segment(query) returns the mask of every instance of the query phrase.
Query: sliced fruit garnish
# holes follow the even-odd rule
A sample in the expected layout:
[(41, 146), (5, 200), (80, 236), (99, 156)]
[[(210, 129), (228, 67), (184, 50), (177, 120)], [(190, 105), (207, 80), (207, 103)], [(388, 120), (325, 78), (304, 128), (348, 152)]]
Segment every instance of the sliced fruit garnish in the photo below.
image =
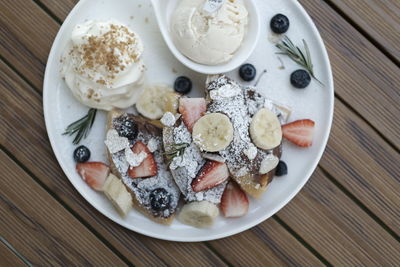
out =
[(128, 191), (122, 181), (114, 175), (110, 173), (104, 185), (104, 193), (111, 202), (122, 217), (126, 217), (129, 211), (132, 207), (132, 196)]
[(184, 223), (192, 226), (201, 228), (204, 227), (208, 227), (212, 225), (216, 216), (218, 216), (219, 212), (218, 207), (214, 204), (207, 201), (196, 201), (184, 205), (180, 212), (178, 217), (180, 221)]
[(270, 110), (266, 108), (262, 108), (254, 115), (251, 121), (250, 126), (250, 133), (252, 140), (257, 147), (267, 150), (272, 149), (280, 145), (282, 138), (282, 132), (280, 123), (275, 113)]
[(148, 148), (143, 142), (137, 141), (132, 148), (133, 153), (138, 154), (142, 153), (140, 152), (144, 152), (148, 155), (147, 156), (138, 167), (129, 167), (128, 174), (131, 178), (142, 178), (154, 176), (157, 174), (157, 165), (154, 159), (153, 155)]
[(76, 169), (79, 174), (84, 181), (92, 188), (95, 190), (99, 191), (103, 191), (103, 187), (106, 179), (108, 176), (110, 171), (109, 167), (105, 164), (101, 162), (86, 162), (84, 163), (79, 163), (76, 165)]
[(167, 86), (161, 85), (154, 85), (145, 89), (140, 96), (136, 104), (136, 107), (139, 113), (145, 117), (154, 120), (160, 119), (165, 112), (164, 107), (165, 103), (165, 99), (164, 97), (167, 92), (173, 91), (173, 89)]
[(315, 122), (309, 119), (304, 119), (302, 120), (298, 120), (287, 124), (282, 126), (283, 137), (289, 141), (301, 147), (308, 147), (312, 145), (314, 130), (314, 128)]
[(230, 181), (227, 185), (221, 199), (221, 203), (220, 205), (222, 213), (225, 217), (239, 217), (243, 216), (247, 213), (249, 205), (248, 199), (244, 191), (234, 182)]
[(233, 139), (233, 135), (234, 131), (233, 126), (230, 120), (226, 115), (219, 113), (209, 113), (200, 118), (194, 125), (192, 134), (194, 142), (198, 145), (201, 150), (211, 152), (215, 152), (220, 151), (224, 149), (229, 146)]
[(204, 115), (206, 111), (206, 102), (204, 98), (180, 98), (179, 103), (179, 113), (181, 113), (183, 122), (189, 130), (191, 132), (193, 128), (194, 123)]
[(197, 176), (192, 183), (192, 188), (194, 192), (198, 192), (213, 188), (214, 187), (219, 185), (228, 179), (229, 175), (228, 169), (225, 163), (214, 161), (207, 161), (203, 167), (200, 170)]

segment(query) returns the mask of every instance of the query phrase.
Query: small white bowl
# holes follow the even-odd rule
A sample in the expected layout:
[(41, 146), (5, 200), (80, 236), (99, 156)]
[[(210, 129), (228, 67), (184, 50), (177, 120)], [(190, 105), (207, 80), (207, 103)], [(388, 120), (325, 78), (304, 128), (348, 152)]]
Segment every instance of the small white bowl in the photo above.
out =
[(255, 48), (259, 38), (260, 32), (260, 21), (257, 7), (254, 0), (244, 0), (244, 4), (245, 4), (249, 14), (249, 21), (246, 34), (240, 47), (236, 52), (232, 59), (225, 63), (217, 65), (207, 65), (196, 63), (181, 53), (176, 47), (171, 38), (169, 28), (170, 22), (170, 18), (179, 0), (151, 0), (158, 22), (159, 28), (166, 43), (170, 50), (180, 62), (189, 68), (197, 72), (205, 74), (219, 74), (228, 72), (238, 67), (246, 61), (250, 56)]

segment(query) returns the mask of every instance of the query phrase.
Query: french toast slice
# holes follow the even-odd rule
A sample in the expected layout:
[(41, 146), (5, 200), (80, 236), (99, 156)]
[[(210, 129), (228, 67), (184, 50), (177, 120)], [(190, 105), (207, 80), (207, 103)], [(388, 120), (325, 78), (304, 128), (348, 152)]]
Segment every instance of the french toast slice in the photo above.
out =
[(164, 148), (167, 154), (172, 149), (174, 145), (185, 143), (187, 144), (181, 159), (177, 156), (176, 160), (179, 166), (173, 166), (175, 162), (171, 162), (170, 167), (171, 174), (182, 193), (186, 202), (201, 201), (207, 201), (214, 204), (219, 204), (224, 190), (226, 186), (227, 182), (225, 182), (213, 188), (199, 192), (194, 192), (192, 186), (190, 185), (206, 162), (206, 160), (197, 146), (193, 141), (190, 133), (187, 128), (181, 120), (178, 120), (175, 126), (171, 127), (163, 127), (163, 136)]
[[(171, 224), (175, 216), (176, 211), (180, 196), (180, 192), (173, 179), (163, 158), (162, 141), (162, 129), (156, 124), (151, 121), (139, 116), (129, 114), (116, 110), (112, 110), (108, 112), (107, 125), (107, 132), (111, 130), (115, 130), (121, 120), (128, 118), (138, 125), (138, 133), (137, 137), (129, 141), (129, 147), (134, 146), (136, 142), (141, 142), (149, 146), (150, 141), (153, 147), (151, 153), (157, 166), (157, 174), (153, 176), (145, 178), (131, 178), (129, 174), (130, 167), (127, 161), (124, 150), (113, 153), (107, 147), (107, 151), (110, 164), (111, 172), (120, 179), (131, 194), (134, 208), (154, 221), (158, 223), (167, 225)], [(152, 207), (151, 200), (151, 193), (160, 188), (165, 192), (169, 200), (168, 207), (163, 210), (156, 210)]]
[[(256, 198), (260, 198), (267, 188), (274, 176), (276, 167), (264, 174), (260, 174), (259, 172), (263, 159), (271, 154), (278, 158), (281, 158), (281, 144), (273, 149), (269, 150), (264, 150), (257, 147), (253, 144), (249, 132), (249, 128), (252, 116), (262, 108), (268, 108), (276, 114), (282, 124), (290, 114), (290, 109), (280, 105), (279, 106), (263, 96), (253, 87), (245, 86), (240, 85), (233, 80), (223, 75), (214, 75), (208, 77), (206, 86), (207, 112), (220, 113), (227, 115), (233, 124), (234, 132), (234, 138), (227, 148), (217, 153), (225, 159), (232, 178), (237, 182), (246, 193)], [(249, 146), (256, 147), (257, 151), (255, 158), (250, 159), (246, 156), (245, 151)], [(224, 96), (218, 97), (217, 92), (212, 92), (223, 87)]]

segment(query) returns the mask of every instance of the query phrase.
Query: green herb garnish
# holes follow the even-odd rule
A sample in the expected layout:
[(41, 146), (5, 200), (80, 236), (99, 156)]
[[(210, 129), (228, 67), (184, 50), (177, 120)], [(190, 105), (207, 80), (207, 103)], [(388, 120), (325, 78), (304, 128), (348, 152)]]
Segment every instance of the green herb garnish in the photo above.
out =
[(73, 144), (75, 145), (79, 143), (82, 139), (82, 138), (86, 138), (94, 122), (96, 116), (97, 110), (98, 109), (91, 108), (85, 116), (78, 120), (72, 123), (66, 128), (64, 133), (62, 134), (71, 136), (76, 134), (75, 139), (74, 137)]
[(317, 79), (314, 74), (312, 61), (311, 60), (311, 56), (308, 45), (307, 44), (305, 40), (303, 38), (303, 43), (305, 52), (303, 51), (291, 41), (289, 37), (285, 36), (284, 36), (283, 40), (279, 43), (275, 45), (281, 52), (276, 53), (278, 54), (285, 55), (292, 59), (295, 62), (304, 68), (310, 73), (311, 77), (321, 84), (323, 86), (322, 82)]
[(175, 157), (183, 155), (184, 151), (189, 145), (188, 143), (182, 143), (178, 144), (173, 144), (167, 145), (164, 154), (165, 155), (168, 162), (170, 163)]

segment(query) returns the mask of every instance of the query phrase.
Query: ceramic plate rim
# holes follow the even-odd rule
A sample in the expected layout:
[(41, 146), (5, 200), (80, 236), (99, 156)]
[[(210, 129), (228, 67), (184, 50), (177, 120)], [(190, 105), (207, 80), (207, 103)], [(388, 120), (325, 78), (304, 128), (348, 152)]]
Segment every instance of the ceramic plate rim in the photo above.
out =
[(328, 70), (328, 80), (324, 89), (329, 90), (329, 102), (328, 125), (323, 132), (322, 144), (312, 164), (308, 170), (307, 174), (292, 192), (279, 202), (274, 209), (259, 218), (234, 229), (218, 233), (213, 235), (201, 237), (186, 237), (178, 238), (165, 234), (160, 234), (145, 230), (136, 226), (129, 225), (125, 222), (116, 221), (99, 205), (86, 197), (81, 188), (71, 179), (69, 174), (71, 171), (65, 165), (61, 159), (63, 157), (58, 150), (53, 137), (55, 133), (50, 127), (49, 116), (49, 110), (47, 102), (49, 87), (49, 72), (48, 63), (52, 61), (55, 55), (55, 48), (64, 31), (66, 26), (71, 18), (87, 0), (80, 0), (74, 7), (68, 15), (61, 26), (53, 43), (50, 51), (46, 66), (43, 88), (43, 106), (46, 129), (50, 142), (52, 148), (57, 160), (63, 171), (69, 180), (82, 197), (101, 213), (114, 222), (138, 233), (155, 238), (169, 241), (188, 242), (197, 242), (214, 240), (234, 235), (249, 229), (268, 219), (286, 205), (301, 189), (309, 179), (316, 168), (326, 147), (331, 129), (332, 125), (334, 106), (334, 88), (332, 71), (328, 55), (323, 41), (313, 21), (300, 3), (295, 0), (290, 0), (311, 26), (311, 31), (315, 36), (319, 45), (322, 49), (322, 53), (325, 64), (324, 69)]

